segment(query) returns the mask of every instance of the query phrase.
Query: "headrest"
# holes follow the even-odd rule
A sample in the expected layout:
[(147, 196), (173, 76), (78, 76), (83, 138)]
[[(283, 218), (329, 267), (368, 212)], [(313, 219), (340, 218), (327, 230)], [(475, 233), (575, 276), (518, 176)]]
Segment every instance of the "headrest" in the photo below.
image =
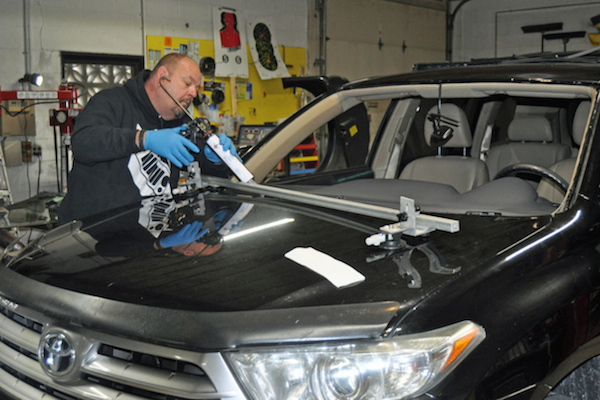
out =
[[(463, 110), (454, 104), (450, 103), (445, 103), (441, 105), (441, 113), (442, 117), (441, 125), (450, 126), (453, 130), (451, 139), (441, 147), (459, 148), (470, 147), (472, 146), (472, 136), (466, 115)], [(429, 116), (438, 114), (438, 107), (434, 106), (429, 110), (425, 124), (424, 130), (424, 134), (427, 144), (431, 146), (431, 137), (434, 131), (434, 123), (429, 120)]]
[(512, 120), (508, 127), (508, 136), (509, 140), (514, 141), (537, 142), (552, 142), (553, 138), (551, 126), (549, 120), (542, 116), (529, 116), (527, 117), (522, 117)]
[(575, 113), (573, 123), (573, 129), (572, 133), (573, 137), (573, 141), (578, 145), (580, 145), (582, 141), (588, 119), (589, 112), (591, 107), (591, 101), (582, 101), (579, 105)]

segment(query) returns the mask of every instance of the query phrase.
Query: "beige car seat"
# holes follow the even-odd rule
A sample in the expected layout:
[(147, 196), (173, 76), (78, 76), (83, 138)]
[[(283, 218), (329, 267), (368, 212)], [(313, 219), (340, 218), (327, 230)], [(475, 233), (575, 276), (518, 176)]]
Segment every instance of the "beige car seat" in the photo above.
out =
[[(573, 128), (572, 133), (575, 144), (579, 146), (581, 143), (586, 130), (586, 126), (591, 105), (591, 101), (585, 101), (580, 103), (576, 111), (573, 122)], [(542, 179), (537, 189), (538, 195), (549, 200), (554, 203), (561, 203), (564, 197), (564, 193), (558, 189), (549, 179)], [(559, 161), (552, 165), (549, 169), (555, 172), (563, 178), (570, 182), (576, 165), (577, 157), (573, 157)]]
[[(441, 155), (420, 158), (412, 161), (401, 172), (400, 179), (415, 180), (447, 184), (453, 187), (460, 193), (464, 193), (489, 181), (487, 168), (485, 163), (478, 159), (466, 156)], [(451, 103), (441, 104), (442, 124), (447, 124), (453, 128), (452, 136), (448, 142), (441, 146), (445, 148), (461, 148), (465, 150), (472, 146), (472, 136), (466, 115), (462, 109)], [(425, 126), (424, 133), (427, 144), (431, 146), (434, 124), (428, 119)], [(428, 116), (438, 114), (438, 109), (436, 105), (428, 111)]]
[(553, 137), (550, 121), (546, 118), (542, 116), (529, 116), (515, 119), (509, 124), (508, 131), (508, 137), (511, 143), (491, 147), (488, 152), (486, 162), (490, 176), (490, 180), (494, 178), (499, 171), (508, 166), (520, 163), (526, 163), (548, 168), (555, 163), (571, 156), (571, 148), (568, 144), (552, 143)]

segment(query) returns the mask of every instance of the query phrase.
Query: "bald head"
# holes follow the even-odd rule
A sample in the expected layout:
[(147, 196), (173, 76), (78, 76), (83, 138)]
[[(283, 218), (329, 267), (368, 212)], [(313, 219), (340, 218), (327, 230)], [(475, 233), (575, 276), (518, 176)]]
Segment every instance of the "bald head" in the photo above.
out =
[(178, 53), (169, 53), (161, 58), (151, 73), (151, 77), (157, 74), (161, 67), (165, 67), (170, 73), (174, 73), (178, 67), (182, 62), (190, 62), (195, 63), (192, 59), (185, 55)]
[(193, 60), (187, 56), (177, 53), (170, 53), (161, 58), (161, 59), (151, 73), (145, 84), (146, 91), (153, 105), (158, 112), (165, 120), (169, 120), (181, 117), (184, 113), (181, 109), (165, 91), (162, 86), (163, 86), (183, 105), (187, 107), (191, 104), (201, 86), (201, 74), (198, 64)]

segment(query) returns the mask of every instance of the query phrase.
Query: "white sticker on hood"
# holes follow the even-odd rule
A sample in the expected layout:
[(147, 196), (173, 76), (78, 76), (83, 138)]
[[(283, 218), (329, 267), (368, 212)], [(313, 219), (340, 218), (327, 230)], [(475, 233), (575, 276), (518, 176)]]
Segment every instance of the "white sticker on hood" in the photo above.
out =
[(285, 257), (319, 274), (325, 278), (338, 288), (340, 288), (356, 284), (365, 280), (365, 277), (354, 268), (332, 257), (313, 248), (296, 248), (286, 253)]

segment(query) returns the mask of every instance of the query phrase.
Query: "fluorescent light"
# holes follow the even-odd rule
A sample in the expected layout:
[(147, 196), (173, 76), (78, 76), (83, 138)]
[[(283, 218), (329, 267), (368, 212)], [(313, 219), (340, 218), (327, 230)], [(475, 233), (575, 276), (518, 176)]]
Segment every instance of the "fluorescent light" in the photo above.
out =
[(292, 218), (285, 218), (283, 219), (266, 224), (251, 228), (231, 234), (224, 236), (223, 239), (225, 241), (233, 239), (250, 234), (284, 224), (296, 221)]

